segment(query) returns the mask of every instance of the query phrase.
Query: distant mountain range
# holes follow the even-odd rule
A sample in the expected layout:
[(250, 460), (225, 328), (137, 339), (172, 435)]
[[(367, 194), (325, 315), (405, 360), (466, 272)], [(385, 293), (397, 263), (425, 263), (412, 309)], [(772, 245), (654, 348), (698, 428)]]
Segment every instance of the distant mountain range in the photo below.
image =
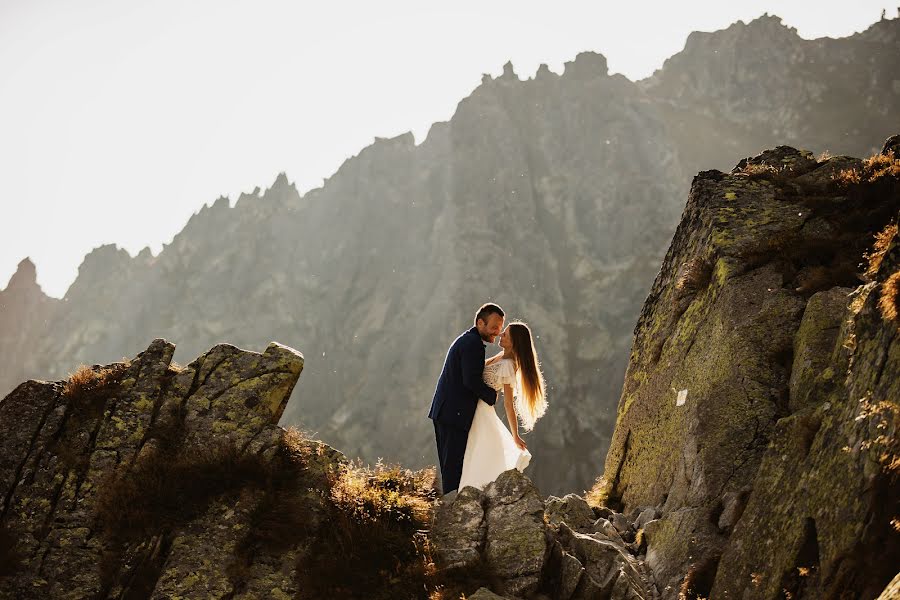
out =
[(604, 56), (582, 52), (558, 76), (542, 65), (532, 79), (520, 80), (509, 63), (500, 78), (485, 77), (448, 122), (435, 123), (419, 146), (410, 133), (376, 142), (345, 162), (322, 186), (301, 196), (283, 173), (269, 189), (204, 206), (155, 258), (147, 248), (135, 257), (109, 244), (86, 255), (77, 278), (61, 301), (46, 297), (35, 282), (35, 266), (25, 258), (0, 298), (0, 398), (26, 378), (59, 379), (81, 362), (102, 363), (137, 354), (158, 336), (176, 343), (175, 361), (186, 362), (220, 341), (260, 351), (273, 339), (305, 353), (305, 370), (281, 421), (306, 428), (348, 455), (418, 466), (436, 463), (433, 431), (426, 414), (448, 344), (470, 324), (476, 306), (489, 299), (532, 324), (549, 387), (549, 412), (525, 438), (534, 457), (528, 473), (544, 494), (587, 488), (603, 467), (637, 318), (679, 220), (692, 176), (700, 169), (730, 169), (741, 158), (780, 144), (859, 157), (874, 154), (900, 121), (900, 20), (881, 20), (863, 32), (841, 39), (804, 40), (773, 15), (711, 33), (691, 33), (684, 48), (652, 76), (637, 83), (608, 72)]

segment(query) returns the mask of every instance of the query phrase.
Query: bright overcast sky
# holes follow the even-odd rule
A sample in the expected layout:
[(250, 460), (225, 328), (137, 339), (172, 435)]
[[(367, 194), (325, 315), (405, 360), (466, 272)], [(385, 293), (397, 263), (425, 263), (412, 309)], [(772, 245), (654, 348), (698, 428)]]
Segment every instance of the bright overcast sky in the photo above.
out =
[(47, 294), (60, 298), (75, 278), (84, 255), (100, 245), (114, 242), (134, 255), (147, 245), (156, 255), (203, 204), (269, 186), (281, 170), (303, 191), (319, 186), (346, 159), (379, 137), (391, 137), (411, 130), (420, 143), (433, 122), (450, 119), (458, 102), (479, 84), (483, 72), (498, 76), (509, 59), (522, 79), (532, 76), (543, 61), (556, 73), (580, 51), (593, 50), (606, 55), (610, 69), (636, 80), (650, 75), (669, 56), (681, 50), (690, 30), (720, 30), (738, 19), (748, 21), (766, 12), (779, 15), (804, 38), (847, 36), (877, 22), (883, 8), (894, 18), (898, 1), (752, 1), (641, 2), (423, 1), (254, 1), (0, 0), (0, 288), (4, 287), (19, 261), (27, 255), (37, 264), (38, 280)]

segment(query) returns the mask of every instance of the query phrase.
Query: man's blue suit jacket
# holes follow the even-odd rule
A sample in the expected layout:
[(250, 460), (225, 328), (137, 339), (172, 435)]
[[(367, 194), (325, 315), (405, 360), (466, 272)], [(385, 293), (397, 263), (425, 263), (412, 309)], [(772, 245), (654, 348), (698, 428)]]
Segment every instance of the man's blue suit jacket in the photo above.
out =
[(474, 326), (457, 338), (450, 347), (446, 356), (444, 366), (436, 387), (428, 417), (437, 422), (458, 427), (468, 431), (471, 425), (479, 397), (493, 407), (497, 398), (497, 392), (484, 382), (483, 375), (485, 356), (485, 343)]

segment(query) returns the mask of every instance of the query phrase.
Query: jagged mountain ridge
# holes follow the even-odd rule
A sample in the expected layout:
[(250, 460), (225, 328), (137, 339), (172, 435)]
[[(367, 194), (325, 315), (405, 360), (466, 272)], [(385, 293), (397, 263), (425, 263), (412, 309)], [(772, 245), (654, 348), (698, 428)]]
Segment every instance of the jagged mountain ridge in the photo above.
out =
[[(27, 377), (61, 377), (73, 364), (130, 356), (155, 336), (176, 340), (182, 362), (221, 340), (252, 348), (273, 339), (308, 349), (306, 373), (282, 419), (297, 422), (352, 455), (401, 461), (413, 467), (434, 463), (433, 433), (425, 416), (447, 343), (470, 323), (472, 310), (489, 298), (533, 324), (550, 387), (551, 410), (528, 439), (536, 459), (530, 475), (546, 492), (587, 486), (599, 470), (612, 427), (634, 323), (682, 209), (683, 193), (699, 159), (724, 168), (760, 147), (782, 143), (860, 155), (869, 154), (891, 129), (869, 137), (847, 136), (844, 123), (811, 125), (806, 94), (780, 96), (780, 117), (767, 129), (757, 116), (772, 108), (765, 94), (746, 96), (746, 81), (761, 81), (758, 68), (804, 75), (790, 60), (813, 51), (777, 52), (761, 65), (754, 57), (757, 46), (773, 40), (801, 49), (829, 45), (824, 60), (843, 47), (824, 82), (820, 73), (808, 79), (826, 90), (845, 88), (853, 66), (869, 63), (869, 56), (897, 56), (897, 20), (880, 21), (861, 34), (838, 40), (804, 40), (771, 17), (716, 32), (691, 36), (708, 44), (690, 42), (654, 76), (637, 84), (608, 73), (603, 56), (584, 52), (558, 76), (544, 67), (523, 82), (508, 64), (500, 78), (488, 78), (461, 103), (450, 122), (437, 123), (418, 147), (410, 134), (377, 141), (343, 164), (322, 186), (301, 196), (282, 174), (265, 193), (242, 194), (232, 208), (224, 197), (197, 213), (156, 258), (147, 249), (134, 258), (108, 244), (88, 254), (64, 300), (40, 318), (27, 317), (33, 304), (9, 310), (9, 290), (0, 293), (5, 320), (2, 339), (6, 356), (15, 356), (0, 374), (6, 388)], [(877, 130), (900, 113), (900, 94), (890, 77), (877, 77), (842, 107), (849, 120)], [(689, 74), (699, 81), (723, 82), (714, 49), (735, 43), (730, 64), (750, 64), (721, 87), (676, 86)], [(897, 73), (896, 59), (879, 72)], [(798, 79), (798, 90), (812, 84)]]

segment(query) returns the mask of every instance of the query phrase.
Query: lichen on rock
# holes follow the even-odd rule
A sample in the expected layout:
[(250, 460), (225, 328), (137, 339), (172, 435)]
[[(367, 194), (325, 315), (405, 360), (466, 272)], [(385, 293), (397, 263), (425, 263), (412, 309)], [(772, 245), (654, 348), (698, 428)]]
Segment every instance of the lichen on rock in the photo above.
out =
[[(854, 597), (875, 597), (891, 578), (898, 559), (897, 533), (890, 524), (898, 493), (898, 478), (888, 465), (896, 452), (896, 381), (900, 380), (900, 364), (894, 364), (897, 326), (879, 312), (878, 303), (899, 263), (896, 243), (882, 234), (875, 282), (863, 266), (879, 233), (897, 220), (900, 209), (900, 176), (888, 167), (847, 184), (845, 172), (886, 162), (879, 158), (823, 157), (782, 146), (740, 162), (731, 173), (703, 172), (696, 177), (676, 234), (638, 320), (604, 478), (593, 495), (629, 515), (646, 506), (658, 507), (661, 517), (646, 524), (647, 561), (665, 598), (683, 594), (717, 597), (780, 598), (784, 590), (793, 597), (825, 597), (851, 590)], [(684, 276), (685, 272), (704, 272), (696, 264), (711, 265), (709, 277)], [(883, 548), (893, 562), (871, 555), (865, 548)]]

